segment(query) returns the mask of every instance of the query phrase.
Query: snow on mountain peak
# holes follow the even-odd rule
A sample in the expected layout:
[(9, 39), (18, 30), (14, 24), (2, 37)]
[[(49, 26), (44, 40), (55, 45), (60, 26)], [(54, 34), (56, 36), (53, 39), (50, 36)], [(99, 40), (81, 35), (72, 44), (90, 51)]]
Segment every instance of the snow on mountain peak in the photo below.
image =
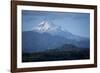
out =
[(35, 28), (34, 26), (32, 30), (35, 31), (42, 33), (45, 32), (58, 32), (56, 31), (61, 30), (61, 27), (59, 26), (54, 25), (52, 22), (47, 21), (44, 21), (40, 22)]
[(72, 33), (67, 30), (62, 29), (62, 27), (57, 25), (53, 24), (53, 22), (48, 21), (44, 21), (40, 22), (35, 28), (34, 26), (32, 30), (39, 33), (48, 33), (55, 36), (55, 35), (58, 36), (58, 35), (62, 37), (64, 37), (68, 39), (79, 39), (79, 37), (77, 37), (77, 36), (72, 34)]

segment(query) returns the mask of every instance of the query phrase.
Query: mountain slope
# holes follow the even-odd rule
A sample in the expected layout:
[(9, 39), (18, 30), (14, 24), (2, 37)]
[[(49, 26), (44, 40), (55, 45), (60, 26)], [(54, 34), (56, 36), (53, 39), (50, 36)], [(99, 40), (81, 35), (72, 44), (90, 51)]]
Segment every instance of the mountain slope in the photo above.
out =
[(22, 35), (22, 43), (23, 51), (26, 52), (39, 51), (43, 51), (50, 48), (56, 48), (59, 44), (59, 46), (64, 44), (67, 43), (68, 39), (58, 36), (53, 36), (47, 33), (41, 33), (30, 31), (26, 31), (28, 32), (23, 32)]

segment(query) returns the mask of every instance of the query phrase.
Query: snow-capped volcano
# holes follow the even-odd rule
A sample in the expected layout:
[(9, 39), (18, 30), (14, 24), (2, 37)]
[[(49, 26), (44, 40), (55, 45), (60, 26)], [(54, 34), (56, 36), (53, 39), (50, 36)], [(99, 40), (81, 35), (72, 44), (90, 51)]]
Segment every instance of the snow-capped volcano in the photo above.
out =
[(33, 31), (38, 31), (36, 32), (42, 33), (46, 32), (47, 33), (52, 33), (57, 32), (62, 30), (61, 27), (56, 25), (51, 22), (47, 21), (43, 21), (41, 22), (37, 25), (37, 26), (32, 28)]
[(74, 38), (73, 34), (67, 30), (62, 29), (62, 27), (57, 25), (52, 22), (48, 21), (44, 21), (40, 22), (37, 26), (32, 28), (33, 31), (40, 33), (48, 33), (52, 35), (60, 36), (70, 39)]
[(74, 41), (78, 41), (78, 42), (82, 40), (83, 42), (83, 40), (87, 40), (89, 38), (82, 37), (74, 34), (68, 31), (67, 28), (65, 31), (61, 26), (57, 26), (59, 25), (52, 23), (54, 22), (47, 21), (43, 21), (41, 22), (35, 27), (33, 27), (32, 31), (34, 32), (43, 33), (41, 34), (46, 33), (47, 33), (54, 36), (58, 36), (63, 37), (70, 40), (70, 42), (74, 40)]
[[(75, 35), (67, 30), (63, 30), (62, 27), (57, 25), (58, 24), (53, 24), (52, 22), (48, 21), (43, 21), (41, 22), (36, 26), (32, 28), (32, 31), (25, 31), (22, 33), (23, 41), (22, 40), (23, 47), (25, 52), (40, 51), (42, 51), (58, 47), (59, 46), (63, 46), (61, 45), (67, 44), (67, 47), (69, 43), (70, 44), (80, 48), (89, 48), (89, 39), (87, 38), (82, 37)], [(69, 47), (73, 47), (71, 46), (69, 45)]]

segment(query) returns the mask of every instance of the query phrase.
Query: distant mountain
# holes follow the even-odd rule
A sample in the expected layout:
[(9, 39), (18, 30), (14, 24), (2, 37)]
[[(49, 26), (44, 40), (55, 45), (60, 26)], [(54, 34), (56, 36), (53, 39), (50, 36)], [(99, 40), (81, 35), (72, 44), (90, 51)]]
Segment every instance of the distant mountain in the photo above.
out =
[[(58, 36), (71, 40), (66, 42), (69, 43), (71, 43), (72, 45), (72, 43), (79, 47), (85, 47), (85, 48), (89, 47), (90, 42), (89, 44), (89, 38), (83, 37), (76, 35), (73, 34), (67, 30), (62, 29), (62, 27), (60, 26), (55, 25), (53, 22), (48, 21), (44, 20), (46, 21), (43, 21), (36, 25), (38, 26), (34, 27), (33, 27), (32, 31), (40, 33), (47, 33), (54, 36)], [(77, 43), (76, 44), (76, 42), (77, 42)]]
[(89, 45), (90, 43), (88, 38), (78, 36), (73, 34), (66, 30), (63, 30), (62, 27), (56, 25), (51, 22), (47, 21), (43, 21), (41, 22), (37, 25), (38, 26), (32, 28), (32, 31), (23, 31), (22, 34), (22, 43), (23, 51), (25, 52), (40, 51), (44, 51), (46, 50), (55, 48), (63, 45), (66, 44), (68, 48), (72, 47), (73, 44), (73, 48), (77, 47), (82, 48), (89, 48)]

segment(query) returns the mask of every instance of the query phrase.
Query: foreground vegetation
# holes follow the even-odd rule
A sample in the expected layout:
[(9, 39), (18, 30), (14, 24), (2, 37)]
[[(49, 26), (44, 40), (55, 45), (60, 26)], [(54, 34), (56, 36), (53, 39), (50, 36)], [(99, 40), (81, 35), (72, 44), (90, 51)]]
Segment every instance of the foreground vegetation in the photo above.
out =
[(89, 49), (87, 48), (83, 49), (79, 49), (73, 50), (61, 50), (53, 49), (40, 52), (24, 53), (22, 55), (22, 62), (34, 62), (47, 61), (52, 61), (65, 60), (76, 60), (85, 59), (89, 59)]

